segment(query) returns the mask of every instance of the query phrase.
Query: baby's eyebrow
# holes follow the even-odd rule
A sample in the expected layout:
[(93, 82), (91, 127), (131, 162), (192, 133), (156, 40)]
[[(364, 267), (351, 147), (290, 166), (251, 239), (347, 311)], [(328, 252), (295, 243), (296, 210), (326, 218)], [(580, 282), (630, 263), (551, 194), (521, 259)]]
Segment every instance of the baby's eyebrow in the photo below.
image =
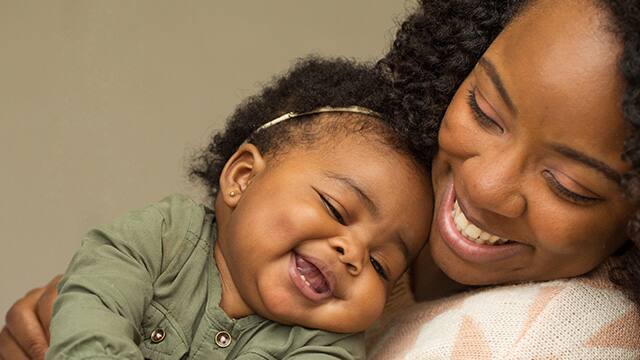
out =
[[(374, 202), (367, 194), (357, 182), (349, 177), (331, 172), (325, 172), (325, 175), (330, 178), (338, 181), (347, 186), (363, 203), (365, 207), (373, 217), (378, 217), (379, 212), (378, 208)], [(412, 259), (412, 255), (407, 244), (399, 233), (396, 233), (392, 241), (399, 247), (408, 265)]]
[(378, 216), (379, 212), (378, 208), (374, 202), (372, 201), (370, 197), (355, 180), (345, 176), (331, 172), (325, 172), (325, 175), (330, 178), (338, 181), (347, 186), (358, 198), (364, 205), (368, 211), (374, 218)]

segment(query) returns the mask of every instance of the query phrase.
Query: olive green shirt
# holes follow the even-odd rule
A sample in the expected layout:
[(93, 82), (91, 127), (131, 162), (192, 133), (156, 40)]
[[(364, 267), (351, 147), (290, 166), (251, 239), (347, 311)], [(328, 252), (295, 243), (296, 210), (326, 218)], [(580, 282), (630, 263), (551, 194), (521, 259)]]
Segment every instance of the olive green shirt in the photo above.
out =
[(216, 237), (215, 218), (212, 211), (183, 196), (173, 195), (154, 205), (129, 213), (112, 224), (100, 227), (88, 233), (59, 286), (59, 296), (55, 303), (51, 329), (51, 345), (46, 359), (324, 359), (364, 359), (363, 334), (338, 334), (296, 326), (285, 326), (254, 314), (237, 320), (229, 318), (219, 306), (221, 291), (219, 275), (213, 256), (213, 245)]

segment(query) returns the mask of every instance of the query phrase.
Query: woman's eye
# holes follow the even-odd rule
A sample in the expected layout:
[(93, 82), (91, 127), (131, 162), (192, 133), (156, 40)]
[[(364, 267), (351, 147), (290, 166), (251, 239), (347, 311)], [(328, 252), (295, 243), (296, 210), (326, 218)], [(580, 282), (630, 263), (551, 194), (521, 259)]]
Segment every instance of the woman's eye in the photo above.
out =
[(473, 113), (474, 117), (479, 124), (484, 127), (489, 129), (498, 131), (501, 133), (505, 132), (503, 128), (483, 111), (478, 104), (475, 92), (475, 88), (468, 89), (467, 101), (469, 106)]
[(370, 256), (370, 261), (374, 269), (384, 280), (388, 281), (390, 279), (389, 278), (386, 272), (383, 267), (374, 257)]
[(548, 170), (545, 170), (541, 173), (549, 185), (558, 195), (567, 200), (573, 203), (581, 205), (587, 205), (596, 202), (600, 201), (602, 199), (582, 195), (568, 189), (560, 183), (552, 173)]
[(346, 225), (346, 223), (343, 217), (337, 209), (331, 203), (324, 195), (318, 192), (318, 194), (320, 197), (324, 205), (330, 213), (340, 224), (345, 225)]

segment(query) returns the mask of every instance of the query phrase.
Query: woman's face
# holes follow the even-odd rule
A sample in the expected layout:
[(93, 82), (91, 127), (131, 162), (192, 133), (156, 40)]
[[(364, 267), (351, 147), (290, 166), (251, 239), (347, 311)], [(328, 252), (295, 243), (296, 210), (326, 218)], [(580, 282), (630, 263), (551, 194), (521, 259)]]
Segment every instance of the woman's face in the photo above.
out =
[(625, 242), (624, 229), (633, 208), (623, 197), (619, 177), (630, 167), (620, 159), (627, 131), (620, 108), (623, 82), (617, 68), (621, 45), (608, 29), (607, 15), (587, 1), (548, 1), (539, 1), (512, 22), (493, 43), (456, 93), (445, 115), (439, 135), (440, 149), (432, 169), (436, 205), (429, 246), (433, 259), (448, 276), (461, 283), (477, 285), (571, 277), (590, 271)]

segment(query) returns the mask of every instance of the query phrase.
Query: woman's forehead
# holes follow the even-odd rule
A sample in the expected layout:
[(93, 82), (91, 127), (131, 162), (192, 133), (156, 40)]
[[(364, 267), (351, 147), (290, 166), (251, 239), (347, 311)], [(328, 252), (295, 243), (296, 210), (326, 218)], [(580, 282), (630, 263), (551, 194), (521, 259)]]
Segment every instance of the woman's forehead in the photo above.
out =
[(612, 164), (619, 172), (627, 167), (620, 159), (624, 139), (629, 131), (623, 119), (621, 104), (624, 82), (618, 68), (621, 45), (607, 24), (607, 15), (588, 1), (539, 1), (532, 7), (526, 10), (505, 29), (490, 47), (484, 56), (494, 67), (519, 113), (517, 120), (525, 122), (539, 130), (543, 141), (554, 142), (590, 152), (595, 157)]
[(622, 46), (609, 25), (609, 17), (601, 8), (594, 5), (592, 1), (537, 1), (533, 6), (527, 9), (510, 24), (498, 37), (488, 50), (503, 61), (508, 70), (508, 65), (518, 68), (529, 68), (537, 73), (539, 81), (544, 81), (543, 85), (553, 86), (559, 83), (571, 82), (581, 84), (596, 81), (612, 84), (622, 81), (617, 66)]

